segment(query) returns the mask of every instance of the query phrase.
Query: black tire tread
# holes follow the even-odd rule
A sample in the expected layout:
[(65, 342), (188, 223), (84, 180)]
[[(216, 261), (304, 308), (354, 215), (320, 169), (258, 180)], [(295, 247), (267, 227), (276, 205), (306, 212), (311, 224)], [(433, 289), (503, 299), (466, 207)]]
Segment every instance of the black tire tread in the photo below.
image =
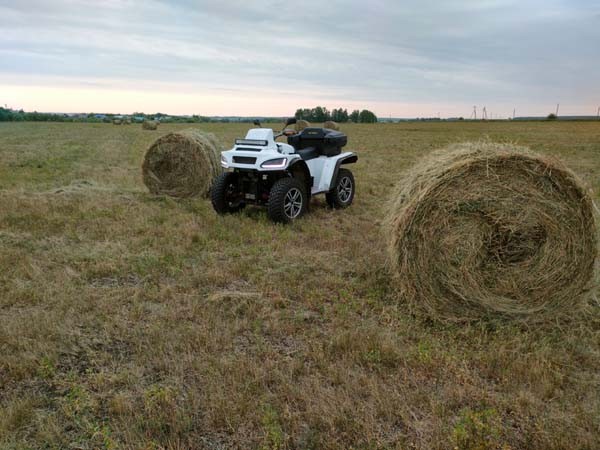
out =
[(224, 172), (216, 178), (211, 189), (211, 202), (214, 210), (220, 215), (238, 212), (243, 207), (240, 205), (231, 207), (225, 199), (225, 193), (228, 186), (237, 176), (234, 172)]
[(297, 218), (301, 217), (306, 212), (308, 200), (305, 189), (305, 185), (299, 180), (295, 178), (281, 178), (274, 183), (270, 191), (269, 200), (267, 207), (267, 214), (272, 221), (280, 223), (288, 223), (292, 220), (284, 213), (284, 201), (286, 193), (293, 187), (297, 188), (302, 192), (303, 200), (302, 210)]
[[(326, 194), (326, 200), (328, 204), (331, 208), (337, 209), (341, 209), (349, 207), (352, 204), (356, 188), (355, 181), (352, 172), (348, 169), (340, 168), (337, 175), (334, 185), (331, 191)], [(352, 182), (353, 190), (352, 195), (348, 203), (344, 203), (339, 199), (337, 187), (339, 182), (344, 176), (348, 176)]]

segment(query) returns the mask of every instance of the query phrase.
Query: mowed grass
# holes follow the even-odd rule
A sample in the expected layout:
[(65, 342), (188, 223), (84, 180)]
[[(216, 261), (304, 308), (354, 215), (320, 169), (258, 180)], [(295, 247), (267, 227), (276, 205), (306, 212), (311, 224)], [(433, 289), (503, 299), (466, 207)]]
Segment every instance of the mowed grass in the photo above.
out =
[[(342, 126), (349, 136), (349, 148), (359, 152), (359, 162), (352, 167), (359, 186), (353, 207), (339, 212), (327, 209), (323, 198), (314, 198), (309, 215), (290, 227), (271, 224), (262, 210), (250, 208), (237, 216), (217, 217), (206, 199), (177, 200), (149, 195), (142, 182), (140, 166), (146, 147), (160, 135), (187, 125), (161, 125), (158, 131), (142, 131), (140, 125), (0, 123), (0, 448), (133, 448), (377, 449), (382, 448), (464, 449), (600, 448), (600, 306), (594, 302), (586, 315), (565, 324), (536, 329), (513, 323), (446, 325), (411, 316), (388, 283), (380, 226), (391, 187), (419, 156), (448, 143), (482, 139), (514, 142), (563, 158), (589, 185), (600, 200), (600, 123), (416, 123)], [(207, 124), (198, 127), (215, 133), (226, 146), (245, 134), (246, 124)]]

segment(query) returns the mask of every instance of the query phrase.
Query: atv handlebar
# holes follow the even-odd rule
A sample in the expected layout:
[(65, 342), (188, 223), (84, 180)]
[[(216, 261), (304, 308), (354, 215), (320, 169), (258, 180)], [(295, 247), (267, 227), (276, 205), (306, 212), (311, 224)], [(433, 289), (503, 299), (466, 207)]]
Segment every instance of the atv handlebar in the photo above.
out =
[(286, 136), (287, 137), (297, 134), (297, 133), (295, 130), (291, 129), (285, 129), (275, 135), (274, 138), (276, 139), (282, 136)]
[(275, 135), (275, 139), (276, 139), (282, 136), (291, 136), (298, 133), (296, 131), (291, 129), (287, 129), (286, 127), (290, 125), (296, 124), (297, 120), (296, 118), (288, 118), (285, 123), (284, 128), (281, 132)]

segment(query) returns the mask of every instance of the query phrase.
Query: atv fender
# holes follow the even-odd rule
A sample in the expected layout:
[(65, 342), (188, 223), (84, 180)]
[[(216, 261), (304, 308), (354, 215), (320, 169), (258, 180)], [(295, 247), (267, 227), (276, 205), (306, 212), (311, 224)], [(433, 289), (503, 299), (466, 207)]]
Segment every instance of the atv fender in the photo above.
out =
[(291, 162), (287, 170), (292, 176), (292, 177), (300, 179), (305, 185), (306, 189), (306, 193), (309, 197), (311, 194), (311, 190), (313, 182), (310, 171), (306, 163), (302, 159), (298, 159)]
[(357, 162), (358, 156), (352, 152), (345, 152), (333, 157), (329, 157), (323, 167), (323, 171), (319, 181), (319, 186), (312, 193), (321, 192), (329, 192), (334, 184), (340, 167), (343, 165)]

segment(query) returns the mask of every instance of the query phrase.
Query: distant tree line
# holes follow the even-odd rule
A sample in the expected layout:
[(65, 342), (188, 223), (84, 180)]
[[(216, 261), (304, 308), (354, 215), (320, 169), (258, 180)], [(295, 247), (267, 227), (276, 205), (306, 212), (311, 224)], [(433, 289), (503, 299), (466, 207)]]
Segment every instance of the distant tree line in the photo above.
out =
[(330, 111), (327, 108), (320, 106), (313, 108), (301, 108), (296, 111), (295, 116), (296, 119), (302, 119), (310, 122), (321, 123), (330, 120), (340, 123), (350, 122), (359, 123), (374, 123), (378, 121), (377, 116), (372, 112), (365, 109), (361, 111), (355, 110), (349, 114), (347, 109), (338, 108)]
[(53, 122), (72, 121), (71, 117), (61, 114), (47, 113), (29, 112), (25, 112), (22, 110), (16, 111), (0, 107), (0, 122), (15, 121), (42, 121), (46, 122), (50, 121)]
[[(58, 113), (54, 113), (26, 112), (22, 110), (14, 110), (0, 107), (0, 122), (13, 122), (28, 121), (51, 122), (71, 122), (110, 123), (116, 118), (128, 118), (135, 122), (142, 122), (145, 120), (158, 120), (163, 123), (206, 123), (210, 122), (233, 123), (251, 123), (256, 119), (252, 118), (232, 117), (210, 117), (198, 115), (184, 116), (169, 115), (161, 113), (148, 114), (140, 112), (135, 112), (131, 114), (91, 113), (70, 114)], [(266, 123), (278, 123), (283, 120), (281, 117), (261, 118), (261, 122)]]
[[(135, 122), (142, 122), (146, 120), (158, 120), (164, 123), (203, 123), (212, 122), (235, 123), (252, 123), (255, 118), (241, 117), (210, 117), (197, 115), (185, 116), (168, 115), (159, 112), (151, 114), (136, 112), (129, 114), (95, 113), (66, 114), (62, 113), (52, 113), (28, 112), (0, 107), (0, 122), (34, 121), (49, 122), (73, 122), (110, 123), (116, 118), (128, 118)], [(324, 107), (319, 106), (311, 109), (298, 109), (295, 114), (296, 119), (302, 119), (317, 123), (322, 123), (329, 120), (341, 123), (349, 122), (362, 123), (374, 123), (378, 121), (376, 115), (368, 110), (355, 110), (350, 113), (345, 109), (340, 108), (330, 111)], [(278, 123), (282, 121), (282, 117), (260, 117), (259, 120), (263, 123)]]

